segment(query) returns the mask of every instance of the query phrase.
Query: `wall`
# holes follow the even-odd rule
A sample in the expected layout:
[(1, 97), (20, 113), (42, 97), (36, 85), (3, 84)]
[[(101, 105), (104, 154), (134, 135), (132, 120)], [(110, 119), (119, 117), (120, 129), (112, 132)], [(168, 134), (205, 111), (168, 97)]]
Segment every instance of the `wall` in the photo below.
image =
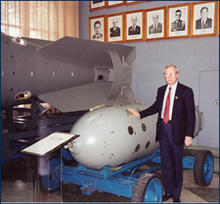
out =
[[(196, 105), (199, 105), (200, 83), (200, 71), (219, 70), (219, 40), (217, 36), (213, 36), (211, 37), (183, 38), (177, 39), (156, 40), (152, 41), (143, 41), (128, 43), (124, 43), (124, 44), (136, 47), (136, 59), (133, 68), (133, 85), (132, 87), (137, 101), (143, 103), (150, 104), (154, 102), (156, 95), (157, 88), (165, 83), (162, 72), (165, 65), (170, 64), (176, 64), (180, 70), (180, 82), (181, 82), (193, 88), (194, 92)], [(106, 15), (111, 14), (135, 10), (142, 9), (156, 8), (156, 7), (180, 4), (187, 2), (183, 1), (162, 1), (146, 2), (125, 6), (120, 6), (107, 9), (100, 9), (93, 11), (89, 11), (89, 3), (86, 1), (80, 1), (80, 38), (89, 39), (88, 26), (88, 18), (92, 16)], [(192, 143), (197, 144), (197, 139), (196, 137)], [(219, 88), (217, 84), (215, 88)]]

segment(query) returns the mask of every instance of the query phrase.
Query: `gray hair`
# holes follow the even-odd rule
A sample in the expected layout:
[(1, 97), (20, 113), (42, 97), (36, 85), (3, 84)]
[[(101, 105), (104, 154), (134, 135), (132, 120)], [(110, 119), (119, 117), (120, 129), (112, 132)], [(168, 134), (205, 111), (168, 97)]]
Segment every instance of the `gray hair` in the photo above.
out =
[(153, 20), (154, 18), (158, 18), (159, 20), (159, 14), (153, 14), (152, 16)]
[(179, 70), (176, 65), (172, 64), (169, 64), (165, 66), (164, 71), (165, 74), (165, 70), (168, 68), (173, 67), (176, 69), (176, 73), (179, 73)]
[(131, 20), (137, 20), (137, 16), (133, 16), (132, 15)]

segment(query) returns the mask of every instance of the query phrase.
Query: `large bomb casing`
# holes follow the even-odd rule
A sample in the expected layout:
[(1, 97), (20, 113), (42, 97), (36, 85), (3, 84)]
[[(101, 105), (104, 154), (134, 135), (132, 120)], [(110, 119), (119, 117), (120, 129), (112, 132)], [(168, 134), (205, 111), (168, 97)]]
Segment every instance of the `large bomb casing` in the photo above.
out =
[(138, 158), (142, 157), (151, 153), (160, 145), (155, 142), (156, 130), (156, 126), (157, 114), (142, 119), (136, 118), (127, 112), (127, 108), (132, 108), (139, 111), (144, 109), (148, 106), (136, 104), (137, 105), (103, 107), (89, 112), (83, 116), (76, 122), (71, 130), (71, 134), (81, 135), (80, 137), (73, 141), (69, 149), (71, 154), (75, 160), (89, 168), (96, 169), (100, 169), (105, 166), (116, 167)]
[(122, 104), (126, 105), (134, 102), (133, 98), (133, 93), (131, 89), (132, 69), (132, 64), (136, 56), (136, 52), (134, 47), (127, 46), (82, 39), (69, 37), (65, 37), (54, 42), (43, 40), (28, 38), (15, 38), (1, 33), (1, 88), (1, 108), (7, 109), (17, 103), (23, 103), (25, 98), (26, 100), (32, 96), (38, 96), (39, 99), (63, 112), (70, 112), (83, 110), (87, 110), (91, 107), (100, 104), (112, 105), (118, 101)]

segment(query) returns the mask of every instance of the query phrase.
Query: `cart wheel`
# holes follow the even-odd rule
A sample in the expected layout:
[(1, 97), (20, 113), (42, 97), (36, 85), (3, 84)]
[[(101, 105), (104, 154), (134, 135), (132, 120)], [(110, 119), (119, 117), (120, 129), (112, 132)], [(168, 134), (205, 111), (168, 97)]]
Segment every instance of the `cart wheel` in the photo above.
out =
[(193, 172), (195, 183), (201, 186), (205, 186), (209, 185), (211, 181), (213, 176), (214, 166), (214, 161), (213, 156), (211, 152), (206, 150), (202, 150), (198, 152), (195, 157), (195, 162)]
[(194, 149), (192, 149), (184, 148), (184, 156), (190, 156), (195, 157), (197, 154), (198, 153), (202, 150)]
[(54, 191), (59, 188), (59, 187), (61, 183), (61, 168), (62, 168), (61, 164), (61, 160), (56, 158), (53, 158), (49, 160), (49, 174), (40, 177), (41, 184), (44, 190), (53, 192)]
[(150, 173), (143, 173), (138, 179), (136, 183), (133, 188), (132, 197), (131, 202), (161, 202), (162, 200), (162, 186), (160, 178), (158, 175)]

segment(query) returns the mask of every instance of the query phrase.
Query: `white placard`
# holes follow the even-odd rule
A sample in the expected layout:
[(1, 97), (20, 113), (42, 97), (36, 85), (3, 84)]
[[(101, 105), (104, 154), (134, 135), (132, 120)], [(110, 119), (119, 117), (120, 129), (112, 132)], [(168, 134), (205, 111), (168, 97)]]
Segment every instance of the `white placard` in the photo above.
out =
[(30, 146), (26, 148), (21, 151), (23, 153), (25, 153), (38, 156), (43, 156), (52, 151), (58, 147), (61, 146), (66, 143), (79, 136), (67, 133), (57, 132), (55, 132), (50, 135), (37, 142)]

